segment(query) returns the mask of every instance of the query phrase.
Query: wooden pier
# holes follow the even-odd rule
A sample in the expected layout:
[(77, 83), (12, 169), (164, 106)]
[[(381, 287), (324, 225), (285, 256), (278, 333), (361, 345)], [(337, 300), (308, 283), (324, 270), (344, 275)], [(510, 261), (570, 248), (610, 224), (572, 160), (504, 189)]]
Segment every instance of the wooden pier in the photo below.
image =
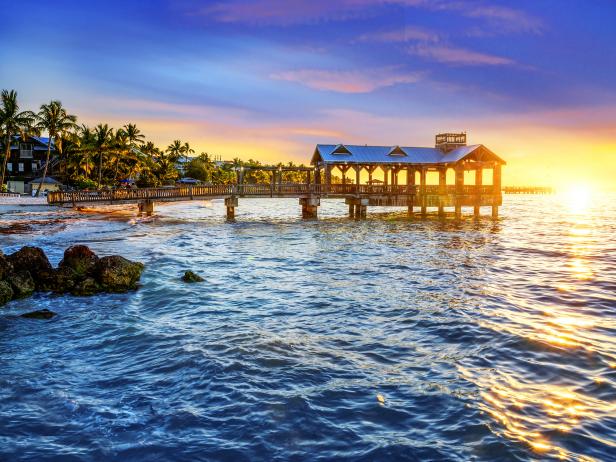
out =
[[(495, 219), (498, 215), (498, 208), (502, 203), (501, 180), (501, 167), (505, 162), (482, 145), (466, 146), (466, 134), (437, 134), (437, 146), (433, 148), (419, 148), (336, 145), (318, 145), (311, 161), (312, 167), (290, 168), (250, 167), (270, 172), (270, 184), (247, 184), (243, 182), (245, 168), (238, 169), (238, 183), (229, 185), (201, 185), (173, 187), (65, 192), (49, 192), (47, 198), (49, 205), (77, 207), (137, 203), (141, 212), (150, 216), (153, 212), (155, 202), (224, 199), (228, 218), (233, 220), (240, 198), (298, 198), (303, 218), (316, 218), (321, 198), (342, 198), (349, 207), (349, 216), (360, 219), (366, 216), (367, 208), (373, 206), (406, 206), (410, 217), (417, 211), (424, 217), (430, 207), (437, 209), (440, 216), (445, 215), (445, 208), (453, 208), (456, 218), (462, 218), (462, 207), (472, 207), (475, 216), (479, 216), (481, 206), (489, 206)], [(282, 183), (282, 171), (296, 170), (305, 174), (305, 183)], [(492, 169), (492, 185), (483, 184), (484, 169)], [(464, 172), (474, 172), (474, 185), (464, 185)], [(438, 173), (438, 184), (428, 184), (427, 175), (431, 172)], [(341, 185), (332, 181), (332, 173), (335, 169), (342, 174)], [(381, 170), (384, 180), (376, 185), (373, 176), (377, 169)], [(454, 173), (455, 184), (447, 184), (447, 172), (451, 169)], [(346, 177), (350, 170), (355, 173), (354, 183)], [(404, 174), (406, 181), (400, 185), (400, 173)], [(366, 181), (362, 182), (362, 172)]]
[(550, 187), (536, 187), (504, 186), (501, 191), (505, 194), (528, 194), (539, 195), (552, 194), (554, 193), (554, 189)]

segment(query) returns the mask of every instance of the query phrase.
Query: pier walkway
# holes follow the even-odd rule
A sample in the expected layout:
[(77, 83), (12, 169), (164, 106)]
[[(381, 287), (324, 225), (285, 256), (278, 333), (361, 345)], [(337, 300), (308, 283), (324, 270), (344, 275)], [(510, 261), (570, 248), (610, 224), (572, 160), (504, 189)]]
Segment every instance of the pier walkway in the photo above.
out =
[(444, 207), (481, 206), (499, 207), (502, 199), (499, 191), (495, 193), (494, 186), (455, 185), (390, 185), (318, 184), (294, 183), (292, 184), (244, 184), (127, 189), (65, 192), (48, 192), (47, 201), (49, 205), (77, 207), (123, 204), (138, 204), (140, 211), (146, 214), (152, 214), (154, 202), (166, 202), (198, 200), (224, 199), (228, 217), (233, 218), (235, 209), (239, 204), (238, 198), (298, 198), (302, 207), (303, 216), (307, 218), (315, 217), (321, 198), (343, 198), (349, 206), (349, 215), (358, 217), (365, 216), (367, 206), (407, 206), (411, 215), (417, 206), (421, 214), (426, 215), (428, 207), (437, 207), (440, 213), (444, 213)]

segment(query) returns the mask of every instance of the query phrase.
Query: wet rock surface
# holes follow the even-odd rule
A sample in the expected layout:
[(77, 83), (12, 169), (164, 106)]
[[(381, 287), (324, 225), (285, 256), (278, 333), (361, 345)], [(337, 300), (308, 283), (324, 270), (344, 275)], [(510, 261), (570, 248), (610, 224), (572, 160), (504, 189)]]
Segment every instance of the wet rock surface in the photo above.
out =
[(132, 261), (120, 256), (108, 256), (100, 258), (85, 245), (74, 245), (66, 250), (58, 268), (53, 268), (43, 250), (37, 247), (24, 247), (12, 254), (6, 256), (0, 252), (0, 307), (12, 300), (29, 296), (36, 291), (42, 292), (69, 293), (79, 296), (87, 296), (106, 292), (121, 293), (136, 289), (144, 267), (142, 263)]
[(13, 291), (13, 298), (23, 298), (32, 295), (35, 290), (35, 283), (29, 271), (18, 271), (10, 274), (6, 280), (10, 284)]
[(130, 261), (123, 257), (119, 256), (102, 257), (96, 264), (95, 273), (97, 281), (100, 283), (104, 291), (113, 292), (125, 292), (132, 289), (136, 289), (139, 280), (144, 267), (142, 263)]
[(41, 309), (43, 310), (38, 310), (26, 313), (20, 315), (20, 317), (34, 319), (49, 319), (53, 318), (56, 314), (56, 313), (47, 309)]
[(188, 270), (189, 271), (185, 271), (184, 275), (182, 276), (182, 280), (185, 282), (190, 283), (203, 282), (204, 280), (202, 277), (192, 271)]

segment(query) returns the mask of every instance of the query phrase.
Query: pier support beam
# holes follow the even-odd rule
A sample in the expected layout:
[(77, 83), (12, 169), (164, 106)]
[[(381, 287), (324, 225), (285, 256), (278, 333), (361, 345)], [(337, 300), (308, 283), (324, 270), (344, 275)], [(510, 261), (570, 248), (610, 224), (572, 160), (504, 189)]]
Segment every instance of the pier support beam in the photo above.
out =
[(235, 209), (238, 205), (239, 202), (237, 197), (236, 196), (233, 196), (225, 198), (226, 214), (227, 220), (231, 221), (235, 219)]
[(349, 207), (349, 217), (357, 219), (364, 218), (367, 216), (367, 207), (369, 202), (368, 198), (350, 197), (345, 198), (345, 202)]
[(307, 219), (312, 219), (317, 218), (318, 214), (318, 208), (320, 205), (320, 197), (304, 197), (299, 199), (299, 203), (302, 207), (302, 218)]
[(139, 215), (143, 215), (144, 214), (147, 216), (152, 216), (152, 215), (154, 211), (154, 203), (151, 199), (146, 199), (141, 201), (138, 204)]

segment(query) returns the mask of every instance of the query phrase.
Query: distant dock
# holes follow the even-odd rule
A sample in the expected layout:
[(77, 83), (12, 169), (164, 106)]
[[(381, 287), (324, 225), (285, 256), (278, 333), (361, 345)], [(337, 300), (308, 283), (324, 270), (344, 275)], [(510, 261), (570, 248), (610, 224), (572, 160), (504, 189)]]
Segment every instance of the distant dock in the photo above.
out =
[(537, 195), (552, 194), (554, 193), (554, 189), (550, 187), (535, 187), (513, 186), (504, 186), (501, 191), (505, 194), (533, 194)]

